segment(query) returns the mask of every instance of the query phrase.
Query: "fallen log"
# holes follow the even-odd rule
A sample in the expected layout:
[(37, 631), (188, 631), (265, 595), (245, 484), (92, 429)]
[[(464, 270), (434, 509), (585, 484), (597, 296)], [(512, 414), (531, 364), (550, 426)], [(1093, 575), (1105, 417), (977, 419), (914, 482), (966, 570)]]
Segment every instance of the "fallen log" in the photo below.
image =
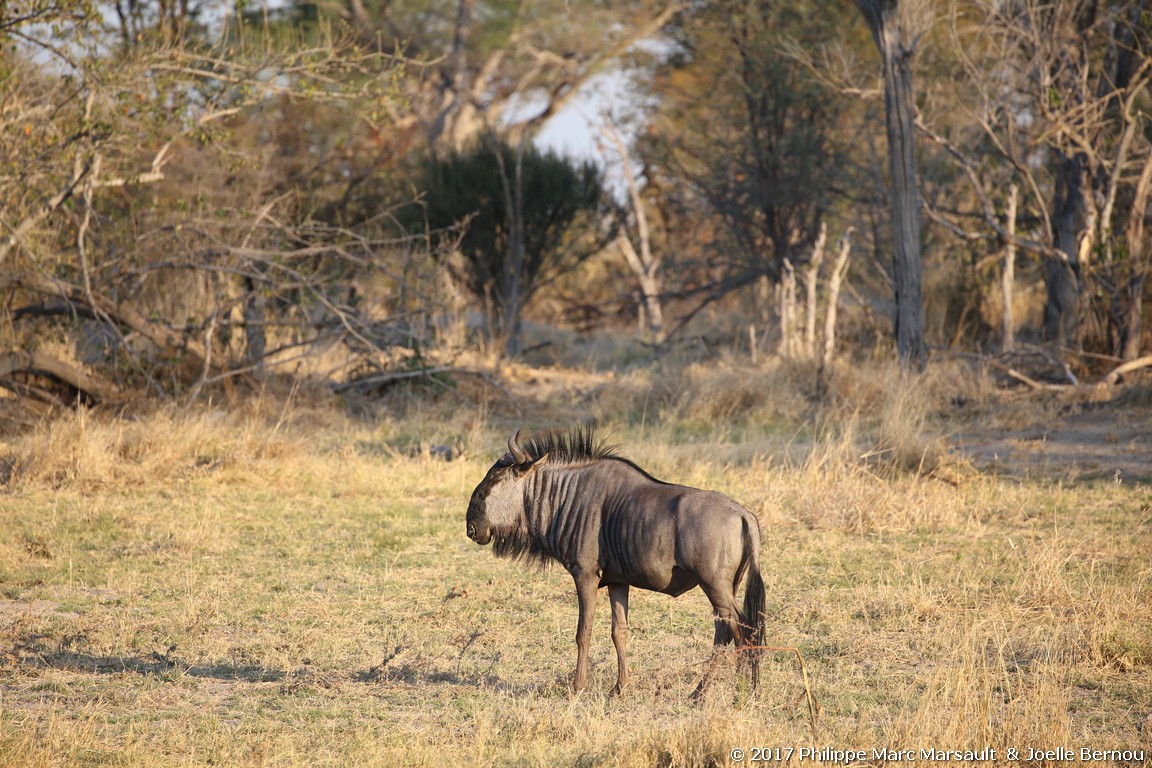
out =
[(16, 350), (0, 354), (0, 385), (23, 392), (23, 387), (14, 386), (13, 377), (18, 374), (47, 377), (69, 388), (76, 397), (90, 404), (95, 404), (105, 400), (113, 388), (74, 366), (40, 351)]
[(1114, 369), (1106, 376), (1104, 380), (1108, 385), (1112, 385), (1116, 384), (1120, 377), (1128, 373), (1147, 367), (1152, 366), (1152, 355), (1147, 355), (1122, 364)]

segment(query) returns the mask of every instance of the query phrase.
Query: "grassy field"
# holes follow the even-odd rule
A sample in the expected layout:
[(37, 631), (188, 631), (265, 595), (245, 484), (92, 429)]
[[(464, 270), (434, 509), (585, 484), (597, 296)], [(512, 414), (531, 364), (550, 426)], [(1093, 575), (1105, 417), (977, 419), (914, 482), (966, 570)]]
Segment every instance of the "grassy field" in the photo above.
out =
[[(606, 596), (601, 597), (593, 643), (591, 689), (574, 697), (567, 688), (574, 663), (575, 595), (568, 575), (497, 560), (463, 535), (467, 499), (517, 421), (493, 405), (460, 396), (399, 418), (369, 413), (355, 420), (315, 407), (154, 412), (119, 421), (84, 413), (44, 423), (4, 442), (0, 456), (0, 766), (265, 766), (423, 765), (726, 766), (741, 747), (749, 764), (759, 748), (811, 748), (868, 750), (863, 764), (881, 764), (873, 749), (995, 750), (997, 764), (1019, 749), (1022, 765), (1073, 765), (1051, 757), (1029, 759), (1029, 750), (1143, 750), (1138, 760), (1095, 764), (1152, 765), (1152, 487), (1136, 478), (1080, 480), (1069, 474), (1011, 474), (986, 470), (949, 451), (948, 436), (959, 418), (945, 407), (965, 387), (965, 426), (1045, 418), (1064, 403), (999, 402), (985, 384), (944, 376), (926, 390), (846, 379), (838, 409), (812, 414), (801, 401), (762, 394), (789, 387), (788, 374), (696, 370), (673, 388), (660, 378), (632, 381), (565, 400), (604, 422), (626, 454), (664, 479), (724, 490), (761, 518), (771, 643), (801, 649), (822, 711), (813, 733), (796, 656), (770, 653), (755, 693), (734, 672), (723, 676), (703, 703), (689, 700), (709, 654), (712, 631), (707, 601), (698, 590), (677, 599), (632, 592), (631, 686), (618, 698)], [(465, 448), (465, 458), (446, 463), (418, 449), (420, 437)], [(567, 424), (574, 413), (542, 406), (527, 416), (530, 425)]]

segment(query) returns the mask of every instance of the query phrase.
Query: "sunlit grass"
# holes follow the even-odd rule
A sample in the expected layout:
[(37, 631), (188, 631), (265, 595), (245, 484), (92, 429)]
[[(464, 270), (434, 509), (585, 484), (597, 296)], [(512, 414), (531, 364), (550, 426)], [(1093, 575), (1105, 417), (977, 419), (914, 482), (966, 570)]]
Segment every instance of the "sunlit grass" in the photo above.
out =
[[(676, 599), (633, 591), (630, 687), (621, 698), (610, 694), (616, 671), (603, 599), (593, 639), (590, 690), (574, 697), (567, 688), (574, 663), (575, 596), (568, 574), (496, 560), (462, 534), (467, 497), (507, 438), (507, 423), (477, 410), (459, 418), (430, 410), (413, 423), (391, 417), (359, 422), (308, 412), (237, 413), (161, 411), (126, 423), (84, 414), (64, 418), (7, 443), (11, 475), (0, 496), (0, 763), (16, 766), (129, 765), (727, 765), (732, 746), (809, 746), (812, 738), (797, 661), (787, 653), (769, 655), (755, 695), (736, 674), (722, 678), (703, 704), (689, 700), (711, 646), (708, 601), (697, 591)], [(942, 387), (841, 381), (857, 401), (806, 423), (805, 405), (788, 405), (769, 423), (771, 400), (756, 387), (694, 403), (740, 373), (700, 370), (679, 383), (650, 418), (622, 418), (619, 392), (601, 403), (616, 443), (660, 478), (724, 490), (761, 518), (771, 644), (801, 649), (822, 708), (818, 745), (903, 748), (1123, 748), (1146, 743), (1152, 696), (1152, 491), (1129, 483), (1079, 484), (990, 476), (964, 465), (944, 479), (921, 465), (930, 452), (938, 463), (958, 462), (936, 446)], [(466, 444), (465, 459), (442, 463), (411, 449), (424, 436)], [(877, 456), (895, 446), (904, 452), (898, 461)]]

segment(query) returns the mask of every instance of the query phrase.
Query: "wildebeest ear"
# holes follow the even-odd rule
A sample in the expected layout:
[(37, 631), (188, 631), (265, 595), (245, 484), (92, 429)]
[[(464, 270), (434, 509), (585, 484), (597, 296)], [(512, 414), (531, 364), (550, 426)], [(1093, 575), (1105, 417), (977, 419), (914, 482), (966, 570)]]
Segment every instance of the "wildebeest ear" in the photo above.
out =
[(535, 470), (543, 466), (548, 462), (550, 454), (546, 453), (536, 459), (531, 459), (524, 463), (517, 466), (521, 473), (527, 473)]

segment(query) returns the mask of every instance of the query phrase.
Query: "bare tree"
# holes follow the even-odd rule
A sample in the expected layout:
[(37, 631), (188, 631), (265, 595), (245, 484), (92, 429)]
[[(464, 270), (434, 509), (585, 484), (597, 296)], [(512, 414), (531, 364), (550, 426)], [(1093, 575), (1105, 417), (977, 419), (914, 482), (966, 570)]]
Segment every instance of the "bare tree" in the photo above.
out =
[(825, 263), (825, 251), (827, 244), (827, 226), (822, 224), (816, 243), (801, 275), (805, 290), (803, 331), (800, 327), (796, 271), (790, 262), (786, 263), (778, 294), (781, 339), (778, 352), (785, 357), (799, 357), (818, 361), (821, 383), (827, 366), (832, 361), (835, 351), (835, 336), (839, 296), (848, 268), (851, 228), (841, 237), (836, 258), (825, 270), (825, 287), (823, 333), (822, 342), (817, 335), (820, 312), (820, 282), (821, 268)]
[[(302, 196), (298, 184), (281, 184), (294, 157), (322, 167), (315, 175), (342, 179), (322, 166), (340, 158), (312, 137), (308, 152), (280, 152), (286, 123), (298, 142), (308, 133), (293, 118), (297, 110), (342, 111), (346, 125), (353, 104), (385, 102), (391, 95), (374, 89), (386, 60), (329, 38), (308, 49), (285, 49), (251, 37), (194, 43), (165, 33), (125, 48), (104, 37), (103, 18), (76, 4), (50, 18), (42, 15), (2, 28), (4, 68), (19, 75), (0, 79), (0, 164), (14, 171), (0, 176), (0, 289), (10, 298), (0, 337), (14, 352), (5, 358), (1, 385), (41, 376), (78, 391), (104, 376), (120, 389), (136, 392), (141, 385), (166, 398), (233, 377), (259, 373), (273, 358), (281, 364), (322, 337), (356, 350), (348, 359), (378, 366), (388, 357), (382, 307), (348, 295), (356, 276), (387, 269), (379, 254), (406, 248), (379, 226), (326, 226), (311, 215), (321, 194)], [(67, 340), (47, 351), (41, 347), (48, 322)], [(82, 43), (58, 46), (56, 35)], [(104, 385), (89, 400), (111, 391)]]
[(830, 364), (835, 355), (836, 321), (837, 323), (839, 295), (845, 278), (848, 272), (852, 229), (848, 229), (840, 239), (837, 257), (829, 275), (828, 281), (823, 344), (820, 359), (820, 367), (822, 371)]
[(805, 321), (803, 351), (805, 356), (809, 358), (815, 357), (818, 295), (818, 280), (821, 266), (823, 262), (827, 238), (827, 225), (822, 223), (819, 234), (803, 276), (806, 297), (805, 306)]
[[(1146, 0), (1104, 5), (1094, 2), (1049, 3), (1038, 0), (1021, 0), (1011, 3), (988, 2), (975, 5), (974, 25), (953, 25), (954, 45), (971, 91), (968, 119), (958, 126), (924, 120), (918, 127), (957, 161), (969, 183), (983, 231), (973, 231), (961, 216), (932, 211), (933, 219), (967, 240), (991, 238), (1044, 259), (1046, 280), (1045, 334), (1059, 348), (1091, 347), (1129, 361), (1139, 355), (1143, 288), (1152, 260), (1143, 234), (1152, 182), (1152, 135), (1143, 103), (1152, 77), (1148, 31), (1139, 21), (1148, 10)], [(1005, 221), (1005, 191), (1016, 188), (1020, 191), (1019, 214)]]
[(479, 4), (474, 0), (457, 0), (450, 15), (447, 4), (430, 9), (423, 4), (383, 4), (374, 16), (360, 0), (347, 0), (338, 11), (357, 27), (361, 40), (397, 54), (409, 65), (402, 85), (408, 94), (405, 109), (392, 115), (400, 129), (424, 130), (432, 146), (459, 151), (491, 127), (515, 126), (507, 138), (514, 143), (520, 131), (532, 131), (566, 106), (589, 80), (625, 57), (636, 55), (635, 43), (653, 37), (690, 4), (677, 0), (638, 0), (609, 4), (577, 0), (541, 0), (531, 3)]
[(664, 259), (677, 259), (677, 287), (672, 289), (671, 269), (664, 267), (665, 294), (692, 301), (696, 305), (668, 325), (672, 336), (705, 307), (736, 290), (750, 288), (758, 322), (764, 326), (760, 339), (788, 338), (774, 326), (790, 320), (777, 314), (788, 305), (778, 288), (804, 269), (826, 219), (835, 217), (839, 190), (851, 187), (847, 145), (836, 135), (850, 106), (816, 81), (806, 67), (780, 50), (790, 36), (820, 37), (833, 32), (835, 12), (807, 18), (789, 4), (727, 1), (694, 5), (668, 33), (678, 52), (661, 65), (651, 83), (660, 105), (634, 149), (644, 162), (650, 188), (657, 189), (668, 248)]
[(502, 297), (504, 343), (506, 354), (516, 358), (523, 352), (523, 311), (530, 293), (529, 289), (532, 278), (527, 269), (525, 206), (524, 159), (526, 137), (522, 136), (515, 149), (513, 171), (509, 172), (503, 147), (497, 146), (494, 155), (498, 168), (507, 232), (504, 257), (500, 262), (499, 284)]
[(1018, 190), (1014, 184), (1009, 187), (1009, 194), (1006, 217), (1008, 239), (1005, 245), (1001, 278), (1001, 289), (1003, 306), (1002, 315), (1002, 351), (1011, 352), (1015, 347), (1016, 326), (1014, 316), (1015, 274), (1015, 263), (1017, 251), (1015, 242)]
[(640, 297), (641, 323), (647, 335), (657, 344), (665, 342), (666, 332), (664, 324), (659, 273), (662, 261), (653, 254), (648, 218), (635, 174), (631, 166), (631, 161), (622, 137), (610, 119), (606, 119), (603, 129), (605, 136), (613, 146), (624, 178), (639, 248), (634, 247), (629, 231), (624, 231), (616, 240), (628, 267), (637, 281)]

